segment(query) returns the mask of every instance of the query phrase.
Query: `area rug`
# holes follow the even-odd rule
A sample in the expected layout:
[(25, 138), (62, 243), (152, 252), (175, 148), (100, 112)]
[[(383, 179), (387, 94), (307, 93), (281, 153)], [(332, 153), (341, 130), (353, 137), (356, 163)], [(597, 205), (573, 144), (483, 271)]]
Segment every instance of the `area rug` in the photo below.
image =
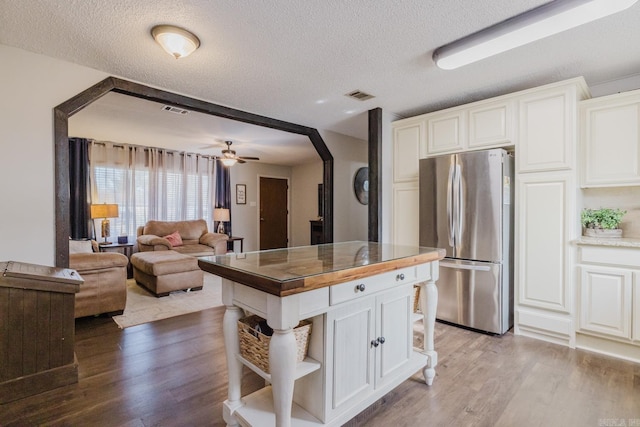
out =
[(202, 290), (188, 292), (182, 291), (172, 292), (167, 297), (157, 298), (141, 287), (137, 285), (134, 279), (128, 279), (127, 284), (127, 300), (125, 309), (123, 314), (112, 318), (120, 328), (124, 328), (194, 312), (222, 305), (221, 292), (221, 278), (205, 272), (204, 277), (204, 285)]

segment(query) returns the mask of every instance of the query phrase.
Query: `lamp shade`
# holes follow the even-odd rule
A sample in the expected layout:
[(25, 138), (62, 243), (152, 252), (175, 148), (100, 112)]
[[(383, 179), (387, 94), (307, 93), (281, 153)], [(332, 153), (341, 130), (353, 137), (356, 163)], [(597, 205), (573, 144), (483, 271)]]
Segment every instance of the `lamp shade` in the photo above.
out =
[(119, 216), (118, 208), (118, 204), (108, 204), (92, 204), (90, 208), (91, 219), (102, 218), (115, 218)]
[(217, 208), (215, 209), (214, 210), (214, 221), (221, 221), (226, 222), (230, 221), (230, 213), (229, 209), (223, 208)]

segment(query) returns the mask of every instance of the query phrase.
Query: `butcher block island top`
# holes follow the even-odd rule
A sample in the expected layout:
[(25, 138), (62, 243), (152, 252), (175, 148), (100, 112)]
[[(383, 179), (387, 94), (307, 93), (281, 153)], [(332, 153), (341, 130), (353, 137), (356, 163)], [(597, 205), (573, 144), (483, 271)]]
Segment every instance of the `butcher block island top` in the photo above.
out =
[(444, 249), (426, 247), (406, 246), (359, 241), (347, 242), (278, 249), (264, 251), (222, 255), (199, 258), (200, 268), (223, 278), (252, 287), (276, 296), (285, 296), (316, 289), (410, 266), (443, 259), (445, 253)]

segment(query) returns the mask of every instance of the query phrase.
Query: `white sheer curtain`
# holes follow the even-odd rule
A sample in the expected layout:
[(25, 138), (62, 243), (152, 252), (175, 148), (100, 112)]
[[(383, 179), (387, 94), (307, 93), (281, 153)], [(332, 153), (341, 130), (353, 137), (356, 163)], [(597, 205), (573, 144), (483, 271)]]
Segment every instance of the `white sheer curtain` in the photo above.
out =
[(111, 219), (112, 239), (117, 235), (135, 236), (137, 228), (152, 219), (173, 221), (205, 218), (210, 229), (213, 229), (213, 204), (215, 200), (215, 160), (210, 157), (187, 153), (174, 152), (161, 149), (93, 141), (91, 145), (89, 158), (91, 173), (92, 203), (115, 203), (119, 205), (119, 218)]

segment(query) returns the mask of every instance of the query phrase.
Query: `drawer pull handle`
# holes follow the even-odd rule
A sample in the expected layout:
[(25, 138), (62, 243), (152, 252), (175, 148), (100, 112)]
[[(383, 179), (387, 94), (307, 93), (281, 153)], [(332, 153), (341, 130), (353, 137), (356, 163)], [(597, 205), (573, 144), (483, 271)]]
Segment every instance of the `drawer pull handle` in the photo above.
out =
[(371, 346), (374, 347), (378, 347), (380, 343), (379, 340), (380, 339), (375, 339), (377, 340), (372, 340), (371, 342)]
[(397, 281), (401, 281), (405, 279), (405, 275), (402, 273), (401, 273), (397, 275), (396, 278)]
[(357, 293), (359, 290), (360, 292), (364, 292), (365, 290), (365, 285), (361, 283), (362, 284), (356, 285), (355, 289)]

